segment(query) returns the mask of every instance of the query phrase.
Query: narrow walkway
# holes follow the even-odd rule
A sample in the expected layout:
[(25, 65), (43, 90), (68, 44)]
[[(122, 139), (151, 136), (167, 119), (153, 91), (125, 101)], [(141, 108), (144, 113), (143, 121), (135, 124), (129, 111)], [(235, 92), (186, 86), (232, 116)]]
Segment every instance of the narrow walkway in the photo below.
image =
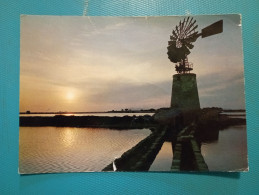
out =
[(207, 164), (205, 162), (200, 150), (200, 147), (195, 137), (193, 136), (194, 132), (195, 125), (191, 124), (191, 125), (185, 128), (178, 134), (176, 144), (174, 148), (173, 163), (172, 161), (171, 171), (209, 171), (208, 168)]
[(151, 134), (146, 138), (140, 142), (135, 146), (123, 154), (122, 155), (119, 159), (117, 159), (102, 170), (103, 171), (148, 171), (156, 156), (160, 150), (164, 142), (167, 130), (167, 127), (160, 127)]

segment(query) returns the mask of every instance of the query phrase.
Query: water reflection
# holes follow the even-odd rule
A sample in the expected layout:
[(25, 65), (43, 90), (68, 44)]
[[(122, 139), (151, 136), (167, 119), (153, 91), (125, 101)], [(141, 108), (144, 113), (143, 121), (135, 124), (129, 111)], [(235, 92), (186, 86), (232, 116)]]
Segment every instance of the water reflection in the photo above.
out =
[(207, 142), (203, 142), (201, 146), (201, 151), (204, 158), (208, 166), (210, 171), (237, 171), (246, 170), (247, 166), (247, 150), (246, 129), (246, 125), (241, 125), (239, 126), (233, 126), (228, 128), (224, 130), (219, 131), (218, 138), (217, 140)]
[[(59, 127), (20, 127), (19, 162), (19, 169), (21, 173), (67, 172), (101, 171), (106, 166), (112, 162), (115, 158), (120, 156), (150, 134), (150, 130), (146, 129), (142, 130), (125, 130), (121, 131), (102, 128), (81, 128)], [(210, 171), (218, 171), (241, 170), (245, 169), (247, 165), (246, 125), (240, 125), (231, 127), (224, 130), (206, 130), (200, 138), (201, 144), (201, 151)], [(165, 142), (162, 147), (149, 171), (170, 171), (173, 156), (171, 142)]]
[(92, 128), (48, 127), (20, 127), (19, 158), (19, 169), (20, 173), (36, 173), (59, 172), (75, 172), (96, 171), (100, 171), (107, 165), (113, 161), (115, 157), (119, 157), (126, 151), (135, 145), (150, 134), (150, 129), (137, 130), (113, 130), (102, 128)]
[(65, 147), (69, 147), (73, 145), (74, 144), (75, 144), (77, 134), (75, 133), (78, 131), (74, 131), (70, 128), (64, 128), (61, 132), (61, 137), (62, 143)]
[(156, 158), (150, 168), (149, 171), (169, 171), (171, 170), (171, 166), (173, 157), (172, 145), (171, 142), (164, 142), (164, 143), (161, 149), (156, 157)]

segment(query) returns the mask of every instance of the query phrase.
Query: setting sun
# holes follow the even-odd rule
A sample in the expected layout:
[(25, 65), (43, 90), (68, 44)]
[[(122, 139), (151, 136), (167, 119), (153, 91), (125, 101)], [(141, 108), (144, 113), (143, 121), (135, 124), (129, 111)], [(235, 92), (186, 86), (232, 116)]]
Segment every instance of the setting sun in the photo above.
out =
[(67, 100), (73, 100), (75, 98), (75, 94), (72, 92), (67, 92), (66, 97)]

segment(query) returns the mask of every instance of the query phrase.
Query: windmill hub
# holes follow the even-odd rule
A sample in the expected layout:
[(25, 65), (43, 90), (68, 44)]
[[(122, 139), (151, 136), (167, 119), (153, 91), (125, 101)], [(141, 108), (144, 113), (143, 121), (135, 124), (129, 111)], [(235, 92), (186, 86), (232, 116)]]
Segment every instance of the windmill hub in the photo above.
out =
[(180, 39), (176, 40), (176, 46), (177, 48), (181, 48), (182, 46), (182, 44), (180, 40), (178, 40)]

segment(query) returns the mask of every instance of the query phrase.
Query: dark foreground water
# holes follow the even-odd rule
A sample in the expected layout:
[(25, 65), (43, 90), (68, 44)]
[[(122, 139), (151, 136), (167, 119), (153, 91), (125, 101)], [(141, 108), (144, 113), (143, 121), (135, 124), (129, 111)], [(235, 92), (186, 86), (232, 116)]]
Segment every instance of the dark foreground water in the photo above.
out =
[[(115, 158), (119, 157), (126, 151), (134, 146), (140, 141), (145, 138), (152, 132), (148, 129), (138, 130), (113, 130), (102, 128), (82, 128), (60, 127), (20, 127), (19, 169), (20, 173), (42, 173), (65, 172), (76, 172), (99, 171), (112, 162)], [(203, 143), (201, 147), (202, 154), (208, 166), (210, 171), (241, 171), (246, 169), (247, 165), (247, 153), (246, 130), (246, 125), (234, 126), (218, 132), (218, 139), (207, 143)], [(170, 142), (165, 142), (150, 168), (150, 171), (170, 171), (173, 156), (172, 147)]]

